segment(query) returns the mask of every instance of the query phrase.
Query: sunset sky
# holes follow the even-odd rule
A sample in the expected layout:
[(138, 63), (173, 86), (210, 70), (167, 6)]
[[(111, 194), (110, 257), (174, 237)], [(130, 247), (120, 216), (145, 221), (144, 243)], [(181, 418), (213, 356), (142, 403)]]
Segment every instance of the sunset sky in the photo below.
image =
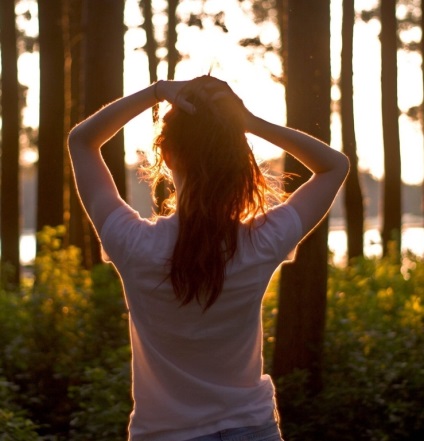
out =
[[(241, 8), (236, 0), (209, 0), (205, 2), (193, 0), (182, 0), (177, 12), (183, 16), (193, 9), (204, 7), (210, 13), (225, 11), (228, 33), (223, 32), (211, 23), (206, 22), (203, 30), (179, 24), (178, 49), (185, 59), (177, 66), (176, 79), (186, 79), (207, 73), (212, 64), (214, 75), (228, 82), (244, 101), (247, 107), (262, 117), (276, 123), (285, 124), (284, 90), (282, 86), (271, 79), (271, 73), (278, 76), (282, 73), (280, 61), (275, 54), (267, 53), (265, 57), (250, 57), (247, 49), (237, 43), (243, 38), (259, 35), (264, 42), (278, 42), (278, 30), (270, 23), (255, 25)], [(379, 23), (375, 19), (366, 24), (359, 20), (355, 26), (354, 49), (354, 89), (356, 129), (360, 166), (380, 178), (383, 173), (383, 152), (381, 122), (380, 63)], [(129, 29), (125, 38), (126, 49), (125, 68), (125, 95), (149, 85), (146, 53), (136, 49), (143, 45), (145, 40), (144, 32), (139, 26), (142, 20), (137, 0), (126, 0), (125, 22)], [(424, 173), (423, 139), (420, 125), (410, 121), (406, 116), (400, 116), (400, 133), (402, 152), (402, 175), (404, 182), (416, 184), (422, 181)], [(399, 106), (402, 111), (421, 104), (422, 98), (421, 56), (417, 53), (400, 51), (398, 56), (399, 64)], [(38, 125), (38, 54), (21, 55), (19, 62), (19, 80), (29, 86), (28, 106), (23, 119), (26, 124), (33, 126)], [(127, 161), (132, 162), (136, 160), (135, 150), (148, 150), (152, 135), (150, 113), (146, 113), (129, 124), (125, 131), (126, 139)], [(341, 28), (341, 10), (342, 0), (331, 0), (332, 24), (332, 74), (336, 79), (340, 72)], [(277, 157), (282, 151), (256, 139), (252, 139), (255, 153), (261, 158)], [(20, 9), (31, 8), (34, 18), (26, 28), (28, 33), (37, 34), (36, 5), (35, 0), (21, 0)], [(340, 127), (338, 115), (334, 115), (332, 127), (332, 147), (340, 149)], [(371, 8), (376, 2), (372, 0), (357, 0), (355, 4), (358, 10)], [(420, 41), (420, 31), (416, 28), (404, 37)], [(155, 24), (159, 33), (166, 23), (157, 15)], [(164, 62), (159, 68), (159, 78), (166, 78), (166, 66)], [(163, 9), (164, 0), (155, 0), (154, 5), (158, 10)], [(337, 87), (333, 87), (333, 99), (338, 97)]]

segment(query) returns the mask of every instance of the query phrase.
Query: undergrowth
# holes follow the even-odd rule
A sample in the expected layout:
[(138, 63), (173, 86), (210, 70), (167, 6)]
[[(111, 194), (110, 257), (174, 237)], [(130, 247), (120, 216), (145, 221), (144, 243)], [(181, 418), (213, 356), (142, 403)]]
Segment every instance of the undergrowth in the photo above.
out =
[[(90, 271), (82, 269), (80, 250), (62, 245), (63, 229), (43, 229), (38, 238), (40, 249), (35, 262), (35, 283), (25, 283), (16, 291), (0, 286), (0, 345), (2, 352), (0, 363), (0, 441), (122, 440), (126, 438), (128, 418), (131, 411), (130, 380), (130, 351), (128, 339), (128, 319), (119, 280), (109, 265), (101, 265)], [(346, 267), (329, 265), (327, 323), (323, 372), (324, 388), (317, 396), (307, 394), (307, 372), (298, 371), (280, 381), (279, 395), (283, 400), (283, 430), (287, 441), (354, 441), (405, 441), (424, 439), (424, 263), (422, 258), (409, 253), (403, 256), (401, 265), (393, 256), (383, 259), (360, 259)], [(278, 273), (268, 288), (263, 307), (265, 369), (270, 372), (275, 334), (274, 322), (278, 309)]]

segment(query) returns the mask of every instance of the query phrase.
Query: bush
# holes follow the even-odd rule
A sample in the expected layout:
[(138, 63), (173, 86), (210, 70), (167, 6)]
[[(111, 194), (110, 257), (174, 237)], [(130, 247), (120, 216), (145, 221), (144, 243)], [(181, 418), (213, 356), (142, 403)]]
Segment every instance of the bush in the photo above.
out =
[(307, 377), (305, 372), (296, 372), (282, 382), (281, 389), (284, 413), (284, 431), (290, 441), (303, 440), (341, 440), (394, 441), (423, 439), (424, 428), (424, 260), (408, 253), (400, 266), (395, 258), (375, 259), (360, 259), (348, 268), (331, 267), (328, 288), (327, 326), (325, 347), (324, 390), (316, 397), (307, 397), (306, 390)]
[[(35, 284), (26, 283), (17, 291), (0, 289), (0, 346), (3, 350), (0, 366), (0, 441), (30, 441), (93, 440), (106, 441), (125, 438), (132, 401), (130, 395), (130, 352), (128, 338), (128, 318), (119, 280), (110, 265), (101, 265), (88, 272), (82, 268), (79, 250), (62, 245), (63, 229), (44, 229), (39, 238), (42, 245), (35, 263)], [(284, 433), (288, 441), (362, 441), (405, 441), (422, 440), (424, 430), (424, 260), (408, 253), (400, 265), (395, 258), (358, 260), (348, 268), (329, 266), (327, 325), (325, 346), (324, 389), (315, 397), (307, 394), (308, 373), (300, 370), (277, 382), (283, 410), (282, 420)], [(270, 371), (274, 342), (278, 276), (278, 272), (268, 288), (263, 307), (265, 368)]]
[(272, 371), (272, 357), (275, 345), (276, 320), (278, 311), (278, 295), (279, 271), (276, 271), (269, 284), (263, 300), (262, 312), (263, 334), (263, 345), (264, 371), (270, 375)]
[(36, 431), (38, 427), (30, 420), (26, 417), (26, 412), (14, 403), (19, 389), (17, 386), (7, 381), (4, 377), (0, 377), (0, 441), (36, 441), (39, 439)]
[[(37, 425), (40, 438), (53, 434), (55, 440), (68, 439), (72, 420), (83, 409), (87, 409), (88, 395), (78, 392), (90, 387), (95, 388), (100, 385), (87, 373), (96, 369), (119, 370), (121, 386), (124, 390), (120, 397), (126, 396), (127, 404), (121, 402), (120, 406), (130, 408), (131, 402), (129, 395), (129, 351), (127, 315), (118, 278), (109, 265), (102, 265), (90, 272), (82, 268), (80, 251), (73, 246), (63, 247), (62, 240), (65, 231), (60, 227), (55, 229), (46, 227), (37, 237), (41, 249), (36, 258), (34, 268), (35, 281), (32, 286), (27, 284), (18, 292), (0, 291), (0, 342), (5, 349), (0, 365), (8, 382), (18, 385), (19, 391), (4, 409), (4, 418), (17, 417), (11, 404), (25, 409)], [(112, 419), (113, 410), (103, 414), (105, 426), (119, 423), (121, 432), (126, 430), (127, 421), (123, 422), (122, 410), (117, 410), (119, 417)], [(104, 380), (102, 388), (105, 395), (117, 385)], [(79, 425), (80, 432), (91, 431)]]
[(132, 407), (130, 376), (128, 359), (130, 355), (129, 348), (122, 348), (123, 354), (118, 350), (114, 360), (107, 360), (108, 369), (104, 365), (85, 369), (82, 385), (70, 389), (71, 397), (80, 404), (78, 409), (71, 415), (71, 424), (70, 441), (87, 441), (94, 440), (98, 441), (123, 440), (127, 438), (127, 429), (129, 417)]

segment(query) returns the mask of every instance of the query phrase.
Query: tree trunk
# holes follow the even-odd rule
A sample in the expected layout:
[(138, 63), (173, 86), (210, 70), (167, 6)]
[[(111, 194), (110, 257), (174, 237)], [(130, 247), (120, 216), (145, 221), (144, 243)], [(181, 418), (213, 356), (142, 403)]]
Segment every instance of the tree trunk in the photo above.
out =
[(356, 143), (354, 117), (353, 96), (353, 38), (354, 18), (355, 14), (354, 7), (354, 0), (343, 0), (343, 7), (342, 40), (341, 69), (341, 106), (342, 138), (343, 152), (350, 158), (350, 173), (345, 184), (344, 202), (346, 214), (347, 244), (347, 253), (349, 262), (356, 257), (363, 256), (364, 216), (364, 212), (363, 201), (358, 168), (358, 159), (356, 151)]
[[(0, 33), (1, 55), (1, 115), (2, 119), (1, 140), (1, 163), (0, 224), (1, 254), (2, 266), (5, 265), (1, 272), (2, 282), (0, 286), (7, 282), (18, 285), (20, 280), (20, 262), (19, 247), (20, 233), (19, 186), (19, 130), (20, 126), (18, 88), (16, 32), (15, 21), (15, 0), (2, 0), (0, 7)], [(7, 267), (11, 267), (11, 273), (7, 274), (2, 271)]]
[[(65, 94), (66, 109), (68, 113), (68, 124), (70, 129), (84, 118), (83, 79), (82, 71), (83, 61), (83, 38), (84, 38), (82, 26), (82, 0), (65, 0), (64, 22), (68, 25), (64, 31), (65, 43), (65, 57), (66, 61), (65, 78), (66, 89)], [(93, 256), (92, 241), (98, 242), (92, 233), (89, 220), (84, 213), (73, 182), (73, 178), (70, 172), (69, 156), (68, 155), (65, 170), (67, 173), (66, 180), (67, 186), (65, 209), (66, 213), (65, 218), (68, 236), (67, 241), (71, 244), (77, 246), (81, 251), (84, 268), (89, 268), (94, 264)]]
[[(157, 48), (157, 43), (154, 35), (152, 1), (150, 0), (140, 0), (139, 4), (144, 21), (142, 26), (145, 31), (146, 35), (146, 39), (145, 50), (148, 58), (148, 62), (150, 83), (154, 83), (158, 80), (157, 73), (158, 63), (158, 59), (156, 54)], [(152, 108), (152, 119), (154, 123), (158, 120), (158, 104)]]
[(278, 25), (280, 33), (280, 56), (282, 67), (282, 83), (285, 88), (287, 88), (287, 77), (288, 55), (287, 41), (288, 39), (288, 0), (276, 0), (276, 12)]
[[(308, 391), (316, 394), (322, 387), (321, 368), (326, 306), (327, 274), (327, 242), (328, 228), (326, 220), (299, 248), (296, 262), (282, 266), (279, 299), (279, 313), (277, 318), (276, 343), (273, 364), (273, 376), (276, 381), (297, 369), (305, 369), (309, 374)], [(288, 42), (287, 85), (286, 95), (287, 105), (287, 125), (304, 131), (326, 142), (330, 141), (330, 18), (329, 1), (288, 0)], [(295, 178), (289, 184), (287, 190), (292, 191), (310, 177), (310, 171), (288, 154), (285, 160), (285, 172), (299, 174), (301, 179)], [(279, 404), (284, 404), (284, 399), (280, 397)]]
[[(154, 35), (153, 18), (153, 14), (151, 0), (140, 0), (140, 7), (144, 18), (143, 27), (146, 33), (146, 43), (145, 48), (148, 58), (149, 64), (150, 82), (152, 83), (158, 80), (157, 74), (158, 60), (156, 53), (158, 45)], [(168, 60), (168, 79), (174, 79), (176, 65), (178, 58), (178, 53), (175, 46), (177, 38), (176, 29), (176, 9), (179, 1), (172, 0), (168, 2), (168, 21), (167, 38)], [(169, 187), (165, 181), (161, 181), (156, 188), (155, 195), (155, 211), (159, 214), (163, 213), (162, 209), (164, 201), (169, 197)], [(157, 105), (152, 108), (152, 117), (154, 124), (158, 119), (158, 107)]]
[[(424, 1), (422, 0), (421, 3), (421, 55), (423, 61), (424, 59)], [(422, 226), (424, 227), (424, 176), (423, 179), (422, 185), (421, 206), (421, 213), (423, 216), (423, 222)], [(421, 110), (420, 114), (421, 118), (421, 129), (424, 133), (424, 97), (423, 100), (421, 104)], [(422, 75), (423, 91), (424, 89), (424, 68), (422, 68)], [(424, 149), (424, 144), (423, 147)]]
[(154, 35), (153, 20), (153, 16), (151, 0), (140, 0), (140, 6), (144, 21), (142, 26), (145, 31), (146, 35), (146, 44), (145, 48), (148, 59), (150, 80), (151, 83), (157, 81), (157, 70), (158, 62), (156, 54), (157, 48), (157, 44)]
[(168, 79), (173, 81), (175, 74), (176, 66), (178, 61), (179, 55), (178, 51), (176, 47), (177, 37), (176, 27), (177, 23), (176, 8), (177, 10), (178, 0), (168, 0), (168, 18), (167, 35), (168, 65)]
[[(67, 135), (71, 128), (72, 94), (71, 95), (72, 72), (71, 38), (71, 25), (70, 14), (71, 6), (70, 4), (71, 0), (62, 0), (63, 4), (62, 11), (62, 25), (63, 33), (64, 55), (64, 126), (65, 144), (67, 141)], [(65, 155), (64, 162), (64, 222), (66, 229), (65, 243), (67, 246), (70, 242), (69, 232), (70, 230), (71, 212), (71, 192), (73, 187), (72, 182), (72, 174), (71, 163), (69, 155)]]
[[(104, 105), (122, 96), (123, 92), (124, 29), (123, 19), (124, 5), (124, 0), (84, 0), (84, 14), (85, 22), (83, 26), (85, 30), (84, 84), (85, 116), (89, 116)], [(123, 131), (119, 131), (102, 149), (102, 154), (110, 170), (122, 198), (126, 199), (126, 173)], [(100, 261), (99, 247), (95, 238), (92, 242), (93, 248), (93, 262), (96, 263)]]
[(399, 113), (397, 99), (397, 32), (396, 9), (396, 0), (386, 0), (381, 2), (381, 47), (382, 57), (381, 76), (382, 98), (382, 113), (384, 148), (384, 164), (385, 170), (383, 204), (383, 228), (382, 232), (383, 254), (387, 255), (389, 248), (389, 242), (396, 240), (396, 249), (400, 253), (401, 241), (401, 164), (399, 130)]
[(62, 15), (62, 1), (38, 0), (39, 17), (40, 73), (40, 113), (38, 150), (39, 148), (38, 173), (37, 212), (37, 231), (41, 230), (46, 225), (55, 226), (63, 224), (63, 214), (64, 210), (63, 197), (64, 167), (64, 154), (65, 150), (64, 139), (64, 54), (61, 23)]

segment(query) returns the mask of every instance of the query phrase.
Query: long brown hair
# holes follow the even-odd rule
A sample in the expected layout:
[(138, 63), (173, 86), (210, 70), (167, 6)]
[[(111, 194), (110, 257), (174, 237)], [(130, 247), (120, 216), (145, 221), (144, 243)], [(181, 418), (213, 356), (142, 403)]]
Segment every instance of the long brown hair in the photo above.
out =
[[(240, 105), (235, 95), (212, 102), (200, 89), (208, 79), (203, 77), (192, 81), (192, 93), (188, 98), (195, 105), (196, 113), (191, 115), (174, 106), (164, 116), (162, 129), (155, 141), (154, 148), (157, 157), (155, 167), (156, 171), (163, 169), (165, 156), (170, 155), (175, 168), (184, 179), (181, 192), (178, 196), (178, 205), (177, 212), (179, 224), (178, 235), (171, 260), (170, 278), (177, 298), (183, 306), (196, 299), (206, 310), (214, 303), (220, 294), (224, 283), (226, 264), (235, 254), (237, 247), (237, 235), (240, 222), (249, 222), (259, 213), (265, 213), (268, 205), (268, 195), (276, 196), (276, 191), (268, 186), (265, 178), (256, 162), (250, 146), (246, 138), (243, 118)], [(162, 179), (162, 174), (156, 173), (153, 187)]]

